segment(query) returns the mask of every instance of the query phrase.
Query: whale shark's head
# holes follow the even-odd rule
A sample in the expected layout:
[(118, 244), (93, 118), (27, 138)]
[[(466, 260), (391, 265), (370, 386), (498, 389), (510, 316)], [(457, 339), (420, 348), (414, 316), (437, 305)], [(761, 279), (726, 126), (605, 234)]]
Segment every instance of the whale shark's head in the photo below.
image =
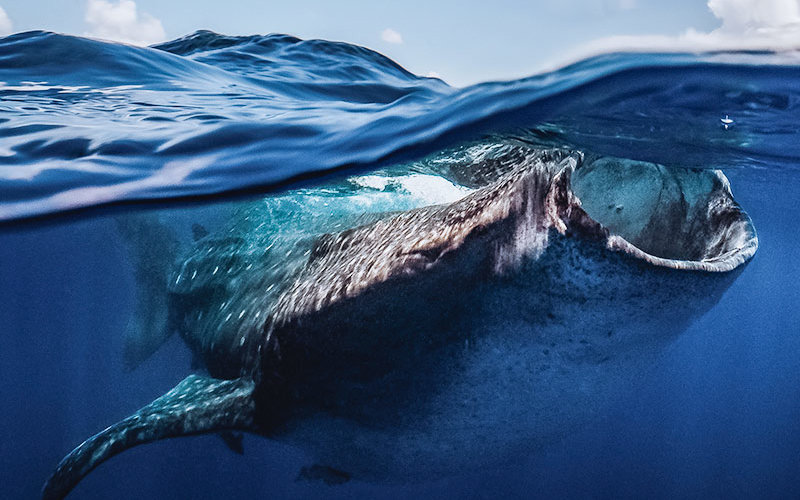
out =
[(648, 162), (605, 157), (588, 157), (571, 174), (572, 191), (589, 217), (609, 231), (609, 245), (659, 265), (714, 271), (731, 270), (751, 257), (757, 246), (756, 232), (750, 219), (734, 200), (726, 177), (718, 170), (703, 169), (671, 168)]

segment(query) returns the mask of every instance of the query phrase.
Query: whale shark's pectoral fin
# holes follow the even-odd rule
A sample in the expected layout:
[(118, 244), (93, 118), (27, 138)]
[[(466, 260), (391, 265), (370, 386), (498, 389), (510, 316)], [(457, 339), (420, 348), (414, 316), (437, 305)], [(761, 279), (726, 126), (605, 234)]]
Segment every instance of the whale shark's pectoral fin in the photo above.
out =
[(244, 455), (243, 437), (244, 439), (243, 433), (227, 430), (217, 433), (222, 440), (228, 449), (235, 453), (239, 455)]
[(255, 403), (253, 396), (255, 385), (253, 381), (245, 378), (222, 380), (196, 375), (190, 375), (171, 390), (134, 414), (102, 431), (84, 442), (63, 459), (43, 488), (42, 499), (62, 499), (73, 489), (83, 477), (105, 460), (129, 448), (145, 443), (167, 438), (231, 429), (242, 430), (254, 430)]
[(154, 215), (127, 215), (116, 219), (117, 227), (127, 246), (136, 281), (136, 299), (135, 314), (131, 319), (126, 331), (124, 348), (124, 360), (126, 369), (131, 370), (137, 367), (160, 347), (170, 337), (174, 330), (170, 322), (170, 312), (167, 282), (179, 248), (179, 242), (171, 229)]

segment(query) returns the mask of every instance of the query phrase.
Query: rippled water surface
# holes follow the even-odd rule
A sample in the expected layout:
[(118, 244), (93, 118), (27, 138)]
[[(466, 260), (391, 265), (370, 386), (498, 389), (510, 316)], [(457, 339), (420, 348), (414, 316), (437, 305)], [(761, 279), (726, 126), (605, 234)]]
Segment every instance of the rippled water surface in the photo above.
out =
[(367, 223), (392, 213), (458, 200), (476, 190), (474, 162), (509, 144), (526, 148), (569, 148), (589, 157), (606, 156), (659, 163), (667, 168), (723, 169), (736, 199), (758, 230), (760, 249), (719, 301), (668, 346), (643, 375), (604, 397), (589, 421), (551, 443), (514, 456), (502, 466), (402, 484), (357, 479), (335, 487), (296, 479), (311, 457), (290, 445), (246, 434), (243, 455), (231, 453), (216, 435), (173, 439), (129, 450), (93, 471), (75, 490), (74, 498), (238, 498), (469, 497), (797, 497), (800, 493), (800, 306), (797, 221), (800, 217), (800, 65), (795, 53), (609, 54), (522, 80), (453, 88), (440, 80), (415, 76), (380, 54), (358, 46), (281, 35), (234, 37), (202, 32), (146, 49), (42, 32), (28, 32), (0, 39), (0, 364), (3, 438), (0, 443), (4, 490), (11, 498), (34, 498), (59, 460), (81, 441), (166, 392), (198, 365), (176, 335), (135, 369), (125, 369), (124, 333), (141, 312), (136, 301), (144, 289), (124, 221), (136, 217), (161, 220), (164, 233), (151, 235), (151, 247), (168, 240), (185, 249), (206, 233), (254, 234), (248, 251), (281, 253), (266, 279), (277, 282), (306, 260), (317, 235)]

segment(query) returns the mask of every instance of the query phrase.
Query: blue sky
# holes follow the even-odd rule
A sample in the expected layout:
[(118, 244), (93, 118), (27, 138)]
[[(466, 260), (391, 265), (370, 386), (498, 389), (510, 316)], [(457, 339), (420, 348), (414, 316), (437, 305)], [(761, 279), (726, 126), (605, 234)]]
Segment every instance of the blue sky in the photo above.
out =
[(432, 74), (458, 86), (484, 81), (526, 76), (583, 54), (619, 48), (645, 49), (672, 46), (688, 49), (719, 45), (721, 39), (739, 45), (747, 37), (773, 42), (777, 30), (783, 45), (800, 46), (800, 0), (552, 0), (528, 1), (407, 0), (401, 2), (297, 0), (292, 2), (253, 0), (0, 0), (0, 34), (37, 29), (43, 29), (142, 44), (175, 38), (202, 28), (228, 34), (245, 34), (283, 32), (306, 38), (320, 38), (346, 41), (370, 47), (389, 56), (413, 72), (424, 75)]

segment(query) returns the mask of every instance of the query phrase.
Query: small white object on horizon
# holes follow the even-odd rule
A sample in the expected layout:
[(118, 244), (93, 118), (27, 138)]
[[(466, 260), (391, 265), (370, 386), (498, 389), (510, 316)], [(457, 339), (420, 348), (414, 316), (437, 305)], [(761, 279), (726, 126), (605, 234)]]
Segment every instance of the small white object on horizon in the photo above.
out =
[(734, 122), (733, 120), (728, 117), (730, 116), (726, 114), (725, 117), (720, 119), (721, 123), (723, 124), (725, 129), (727, 130)]

